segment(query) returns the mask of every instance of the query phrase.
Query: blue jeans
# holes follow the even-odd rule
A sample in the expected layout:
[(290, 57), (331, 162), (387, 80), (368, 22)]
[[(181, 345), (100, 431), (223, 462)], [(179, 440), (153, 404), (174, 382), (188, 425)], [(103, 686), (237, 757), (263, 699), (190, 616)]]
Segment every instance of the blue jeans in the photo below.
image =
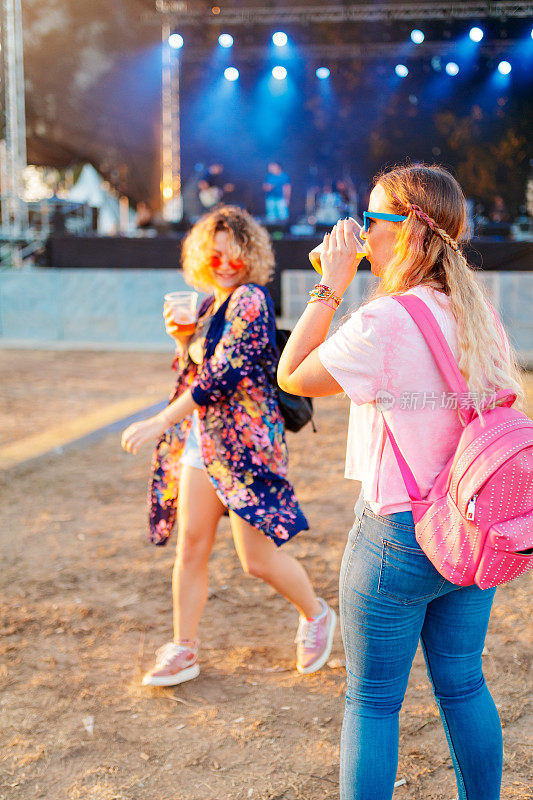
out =
[(374, 514), (360, 497), (356, 507), (356, 520), (349, 536), (341, 567), (340, 590), (341, 626), (347, 665), (347, 693), (341, 741), (340, 800), (388, 800), (392, 799), (398, 762), (399, 716), (413, 659), (420, 640), (454, 765), (460, 800), (497, 800), (500, 796), (502, 761), (502, 734), (498, 713), (484, 680), (481, 657), (495, 590), (481, 590), (475, 586), (460, 588), (446, 581), (432, 565), (416, 542), (412, 514), (405, 512), (383, 516)]
[(275, 224), (276, 223), (282, 223), (287, 221), (289, 217), (288, 205), (284, 197), (276, 197), (267, 195), (265, 199), (266, 213), (266, 222)]

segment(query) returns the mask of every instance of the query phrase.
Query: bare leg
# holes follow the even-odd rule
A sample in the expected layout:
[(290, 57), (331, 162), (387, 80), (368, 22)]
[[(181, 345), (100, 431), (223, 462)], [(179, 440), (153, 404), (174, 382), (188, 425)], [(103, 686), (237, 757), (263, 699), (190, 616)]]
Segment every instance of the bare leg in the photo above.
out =
[(296, 607), (301, 614), (310, 619), (322, 613), (322, 607), (316, 596), (306, 571), (298, 561), (278, 547), (271, 540), (232, 511), (230, 511), (230, 518), (235, 547), (242, 566), (246, 573), (260, 578), (270, 585)]
[(181, 472), (178, 508), (178, 527), (179, 535), (172, 582), (173, 598), (174, 641), (196, 640), (198, 625), (207, 599), (208, 587), (208, 561), (213, 545), (218, 523), (225, 510), (206, 474), (203, 470), (184, 465)]

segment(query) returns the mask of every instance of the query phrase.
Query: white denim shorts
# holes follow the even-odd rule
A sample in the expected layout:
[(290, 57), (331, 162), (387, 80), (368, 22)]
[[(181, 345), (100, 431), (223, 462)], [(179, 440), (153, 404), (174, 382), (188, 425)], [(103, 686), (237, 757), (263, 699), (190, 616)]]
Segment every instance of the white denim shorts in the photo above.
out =
[(204, 464), (202, 458), (200, 446), (200, 432), (198, 411), (194, 409), (192, 423), (182, 454), (180, 461), (181, 464), (197, 468), (204, 470)]

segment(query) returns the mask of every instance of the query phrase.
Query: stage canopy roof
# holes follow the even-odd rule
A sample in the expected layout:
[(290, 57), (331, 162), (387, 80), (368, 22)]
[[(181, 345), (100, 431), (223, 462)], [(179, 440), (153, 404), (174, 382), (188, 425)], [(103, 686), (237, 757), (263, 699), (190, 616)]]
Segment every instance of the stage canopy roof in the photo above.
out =
[[(65, 167), (77, 162), (91, 162), (110, 182), (134, 201), (144, 199), (157, 204), (159, 197), (159, 156), (161, 52), (161, 25), (164, 18), (190, 38), (190, 47), (183, 47), (183, 92), (187, 91), (187, 74), (193, 82), (216, 46), (218, 35), (227, 26), (240, 42), (240, 62), (253, 65), (267, 48), (278, 19), (298, 41), (301, 53), (317, 61), (330, 55), (330, 60), (343, 64), (346, 89), (355, 92), (364, 89), (361, 64), (373, 58), (380, 62), (393, 57), (391, 49), (404, 25), (406, 38), (410, 29), (425, 24), (426, 40), (415, 57), (430, 60), (437, 47), (443, 48), (455, 37), (455, 27), (469, 19), (492, 26), (492, 45), (487, 57), (497, 59), (507, 39), (514, 36), (512, 24), (515, 20), (523, 26), (533, 11), (533, 3), (471, 2), (427, 2), (407, 3), (401, 0), (366, 3), (285, 0), (220, 3), (220, 13), (213, 13), (213, 2), (157, 0), (23, 0), (23, 10), (28, 148), (28, 163)], [(189, 129), (184, 147), (186, 157), (188, 146), (192, 161), (203, 160), (187, 143), (194, 138)], [(349, 81), (352, 65), (359, 78)], [(497, 12), (506, 6), (508, 15)], [(492, 19), (487, 19), (486, 11), (490, 8)], [(373, 67), (364, 73), (372, 76)]]

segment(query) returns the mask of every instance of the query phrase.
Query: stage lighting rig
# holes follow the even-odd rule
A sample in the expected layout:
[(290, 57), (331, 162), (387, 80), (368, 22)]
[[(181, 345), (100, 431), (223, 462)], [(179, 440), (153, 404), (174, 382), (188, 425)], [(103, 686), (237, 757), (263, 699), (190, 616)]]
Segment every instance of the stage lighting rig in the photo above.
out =
[(277, 47), (281, 48), (287, 46), (288, 38), (286, 33), (282, 31), (278, 31), (273, 34), (272, 39), (273, 44)]
[(226, 33), (221, 33), (218, 39), (219, 43), (222, 47), (227, 49), (232, 47), (234, 43), (234, 39), (230, 34)]
[(181, 49), (183, 47), (184, 41), (183, 37), (179, 33), (175, 32), (168, 37), (168, 43), (172, 49), (177, 50)]
[(469, 33), (469, 36), (472, 41), (477, 43), (481, 41), (483, 39), (484, 33), (482, 29), (476, 26), (472, 27)]

